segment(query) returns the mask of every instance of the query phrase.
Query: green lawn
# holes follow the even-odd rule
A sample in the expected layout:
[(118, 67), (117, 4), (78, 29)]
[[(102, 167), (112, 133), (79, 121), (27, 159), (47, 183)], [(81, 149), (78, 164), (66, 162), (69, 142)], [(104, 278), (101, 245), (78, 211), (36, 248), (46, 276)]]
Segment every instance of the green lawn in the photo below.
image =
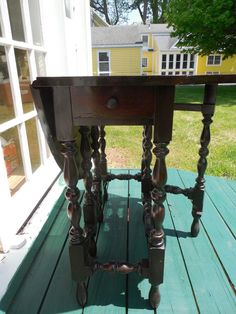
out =
[[(211, 127), (211, 136), (210, 153), (208, 157), (208, 165), (207, 174), (232, 178), (236, 179), (236, 86), (218, 86), (217, 103), (215, 115)], [(167, 157), (167, 166), (187, 170), (196, 171), (196, 165), (198, 158), (199, 139), (202, 127), (201, 121), (202, 117), (201, 113), (197, 112), (187, 112), (175, 111), (173, 138), (171, 144), (169, 145), (170, 153)], [(136, 168), (140, 167), (140, 163), (142, 152), (141, 141), (142, 131), (142, 127), (136, 126), (132, 127), (108, 126), (106, 129), (108, 163), (109, 167)], [(176, 102), (202, 102), (203, 87), (199, 86), (187, 87), (182, 86), (177, 88), (176, 97)]]

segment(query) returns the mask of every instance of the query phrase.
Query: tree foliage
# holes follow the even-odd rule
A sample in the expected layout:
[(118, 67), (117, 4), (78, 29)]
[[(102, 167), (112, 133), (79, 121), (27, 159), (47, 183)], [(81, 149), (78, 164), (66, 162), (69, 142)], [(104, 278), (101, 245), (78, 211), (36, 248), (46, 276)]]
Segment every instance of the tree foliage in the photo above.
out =
[(121, 23), (125, 21), (127, 21), (128, 17), (129, 7), (129, 0), (90, 0), (90, 6), (97, 12), (105, 18), (106, 22), (110, 25), (116, 25)]
[(171, 0), (166, 14), (168, 25), (173, 27), (173, 31), (172, 36), (178, 37), (180, 40), (179, 46), (186, 47), (192, 47), (185, 49), (193, 53), (198, 53), (201, 55), (208, 55), (214, 53), (222, 53), (226, 58), (236, 53), (236, 1), (234, 0)]
[(131, 6), (132, 9), (138, 9), (140, 16), (142, 20), (143, 24), (146, 24), (148, 19), (152, 23), (166, 23), (166, 11), (169, 4), (170, 0), (133, 0), (133, 2)]

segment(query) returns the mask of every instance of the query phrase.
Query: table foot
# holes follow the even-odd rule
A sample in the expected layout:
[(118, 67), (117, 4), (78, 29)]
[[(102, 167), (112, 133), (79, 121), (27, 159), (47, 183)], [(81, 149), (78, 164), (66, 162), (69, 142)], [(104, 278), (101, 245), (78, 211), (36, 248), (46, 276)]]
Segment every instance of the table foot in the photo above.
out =
[(191, 226), (191, 236), (193, 237), (197, 237), (199, 233), (200, 229), (200, 223), (199, 218), (194, 218), (194, 219)]
[(88, 297), (88, 293), (87, 288), (84, 282), (78, 282), (77, 284), (76, 297), (77, 301), (81, 307), (84, 307), (86, 305)]
[(95, 258), (97, 254), (97, 248), (96, 243), (94, 237), (91, 237), (89, 240), (89, 253), (91, 257)]
[(161, 297), (159, 289), (159, 285), (152, 285), (149, 292), (149, 302), (152, 308), (155, 309), (159, 306)]

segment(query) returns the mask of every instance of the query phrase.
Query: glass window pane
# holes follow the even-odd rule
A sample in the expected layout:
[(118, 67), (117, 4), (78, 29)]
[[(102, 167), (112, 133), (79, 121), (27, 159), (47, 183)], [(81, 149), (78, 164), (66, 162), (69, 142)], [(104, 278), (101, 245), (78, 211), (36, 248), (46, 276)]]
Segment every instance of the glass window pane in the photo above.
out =
[(27, 52), (24, 50), (19, 49), (15, 48), (15, 54), (17, 66), (18, 75), (20, 87), (22, 102), (23, 106), (23, 110), (25, 113), (34, 110), (34, 106), (32, 96), (29, 85), (30, 85), (29, 65), (28, 64)]
[(147, 58), (142, 58), (142, 67), (147, 67)]
[(33, 0), (29, 0), (28, 3), (29, 3), (30, 17), (32, 31), (33, 43), (40, 46), (43, 44), (42, 31), (41, 27), (40, 10), (39, 4), (38, 0), (32, 1)]
[(31, 162), (32, 170), (33, 173), (40, 165), (41, 164), (40, 157), (39, 145), (38, 136), (36, 124), (36, 119), (34, 118), (29, 120), (25, 122), (27, 135)]
[(7, 0), (9, 14), (11, 27), (12, 35), (13, 39), (16, 40), (21, 41), (25, 41), (23, 26), (21, 10), (20, 4), (20, 0)]
[(162, 62), (162, 69), (166, 69), (166, 62)]
[(37, 71), (37, 75), (40, 76), (46, 76), (46, 72), (45, 59), (45, 54), (41, 52), (37, 52), (36, 50), (35, 54), (35, 58)]
[(5, 51), (4, 47), (0, 46), (0, 123), (2, 123), (11, 119), (15, 117), (13, 102), (11, 89), (9, 75), (6, 57)]
[(207, 64), (212, 65), (213, 63), (214, 56), (213, 55), (209, 55), (211, 56), (208, 56), (208, 60)]
[(5, 163), (8, 177), (8, 181), (10, 189), (12, 195), (20, 188), (25, 181), (25, 177), (20, 147), (19, 137), (17, 127), (14, 127), (0, 134), (1, 140), (1, 146), (2, 146)]
[(99, 55), (99, 61), (109, 61), (109, 59), (108, 52), (100, 52)]
[(109, 63), (103, 62), (105, 63), (100, 63), (99, 66), (99, 71), (104, 72), (109, 72)]
[(99, 76), (109, 76), (109, 73), (100, 73)]
[(143, 43), (147, 43), (148, 41), (148, 36), (147, 35), (143, 35), (142, 37)]
[(215, 64), (218, 64), (216, 65), (220, 64), (221, 58), (221, 56), (220, 55), (216, 55), (215, 58)]

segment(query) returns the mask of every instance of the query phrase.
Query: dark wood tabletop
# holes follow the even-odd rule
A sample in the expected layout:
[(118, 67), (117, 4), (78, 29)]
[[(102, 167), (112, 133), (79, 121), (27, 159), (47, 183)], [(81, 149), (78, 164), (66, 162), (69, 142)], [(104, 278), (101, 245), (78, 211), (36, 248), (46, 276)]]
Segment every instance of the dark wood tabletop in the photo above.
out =
[(197, 84), (232, 83), (236, 83), (236, 75), (202, 75), (180, 76), (168, 76), (154, 75), (152, 76), (83, 76), (77, 77), (75, 76), (71, 77), (67, 76), (61, 77), (38, 77), (36, 81), (33, 83), (33, 87), (62, 86), (127, 86), (145, 86), (168, 85), (180, 85)]

